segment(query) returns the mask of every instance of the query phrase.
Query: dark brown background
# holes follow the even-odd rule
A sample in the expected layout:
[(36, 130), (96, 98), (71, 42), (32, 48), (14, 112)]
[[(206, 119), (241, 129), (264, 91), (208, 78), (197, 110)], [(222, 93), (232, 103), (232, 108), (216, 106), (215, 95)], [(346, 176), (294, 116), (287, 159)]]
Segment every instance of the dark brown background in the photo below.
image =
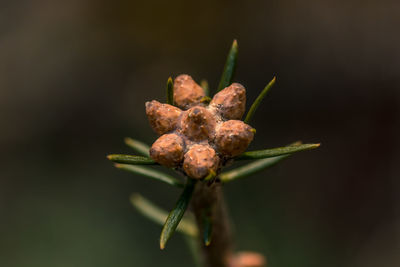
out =
[(129, 152), (121, 140), (127, 135), (150, 143), (156, 138), (145, 119), (144, 102), (151, 99), (164, 100), (164, 86), (169, 75), (188, 73), (198, 80), (206, 77), (213, 88), (217, 85), (227, 52), (233, 39), (238, 38), (240, 52), (236, 80), (247, 86), (249, 103), (275, 74), (278, 83), (256, 115), (253, 125), (258, 131), (252, 148), (276, 147), (298, 140), (323, 143), (319, 150), (297, 154), (274, 169), (233, 183), (225, 188), (237, 235), (237, 244), (240, 249), (255, 250), (266, 254), (272, 267), (303, 266), (400, 266), (399, 218), (400, 98), (400, 1), (161, 1), (19, 1), (0, 1), (0, 265), (5, 267), (64, 266), (192, 266), (191, 258), (181, 236), (175, 235), (164, 252), (158, 250), (159, 227), (141, 216), (128, 203), (130, 192), (140, 192), (165, 208), (171, 208), (180, 192), (165, 185), (113, 169), (104, 155), (114, 152)]

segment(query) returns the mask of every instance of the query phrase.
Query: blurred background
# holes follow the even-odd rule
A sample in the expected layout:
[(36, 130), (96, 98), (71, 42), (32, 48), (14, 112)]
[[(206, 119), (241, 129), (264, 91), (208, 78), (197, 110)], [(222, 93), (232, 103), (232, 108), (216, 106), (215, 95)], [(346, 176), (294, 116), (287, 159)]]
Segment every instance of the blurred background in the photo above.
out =
[(0, 7), (0, 267), (173, 266), (192, 266), (192, 259), (181, 235), (175, 235), (164, 252), (158, 249), (158, 240), (161, 227), (145, 219), (131, 207), (128, 199), (131, 192), (139, 192), (164, 208), (171, 209), (180, 192), (157, 182), (114, 169), (104, 156), (109, 153), (130, 153), (122, 138), (129, 136), (151, 144), (156, 137), (148, 124), (143, 102), (154, 99), (164, 101), (165, 84), (168, 76), (188, 73), (198, 81), (206, 77), (212, 88), (216, 87), (232, 40), (236, 38), (239, 44), (239, 58), (235, 81), (241, 82), (247, 89), (249, 104), (275, 74), (278, 82), (252, 121), (258, 133), (251, 149), (281, 146), (297, 140), (322, 143), (320, 149), (296, 154), (272, 169), (227, 185), (225, 192), (235, 226), (237, 249), (258, 251), (266, 255), (271, 267), (304, 266), (400, 266), (400, 182), (400, 34), (400, 1), (196, 1), (95, 1), (91, 0), (49, 1), (3, 1)]

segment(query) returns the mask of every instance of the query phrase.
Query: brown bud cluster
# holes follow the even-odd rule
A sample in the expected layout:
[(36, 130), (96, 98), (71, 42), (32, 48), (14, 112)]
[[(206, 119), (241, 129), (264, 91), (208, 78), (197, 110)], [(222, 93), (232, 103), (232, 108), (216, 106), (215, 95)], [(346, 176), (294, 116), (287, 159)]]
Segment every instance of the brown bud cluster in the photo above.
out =
[(169, 167), (181, 167), (187, 176), (196, 179), (202, 179), (213, 173), (217, 173), (226, 160), (239, 155), (245, 151), (254, 137), (254, 129), (240, 120), (245, 111), (246, 99), (246, 92), (244, 87), (238, 83), (234, 83), (219, 92), (214, 96), (209, 105), (205, 105), (201, 101), (205, 94), (203, 89), (188, 75), (179, 75), (174, 82), (174, 102), (178, 107), (160, 103), (154, 100), (146, 103), (146, 111), (151, 127), (161, 136), (155, 141), (150, 150), (150, 157), (160, 164)]

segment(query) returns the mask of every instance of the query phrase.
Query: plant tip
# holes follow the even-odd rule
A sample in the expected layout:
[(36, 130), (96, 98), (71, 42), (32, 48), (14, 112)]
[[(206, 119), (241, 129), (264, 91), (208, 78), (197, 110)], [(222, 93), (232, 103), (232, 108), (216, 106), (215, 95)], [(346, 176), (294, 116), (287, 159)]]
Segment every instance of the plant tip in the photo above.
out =
[(125, 137), (124, 139), (124, 143), (127, 144), (133, 143), (133, 140), (129, 137)]
[(160, 250), (164, 250), (165, 248), (165, 244), (164, 243), (160, 243)]
[(213, 179), (216, 175), (216, 172), (214, 170), (210, 169), (209, 168), (209, 172), (208, 175), (203, 179), (206, 181)]
[(137, 200), (141, 198), (140, 194), (135, 192), (136, 193), (132, 193), (129, 198), (132, 202), (137, 202)]
[(206, 96), (205, 96), (201, 98), (200, 101), (202, 103), (206, 103), (206, 104), (210, 103), (212, 99), (210, 97)]

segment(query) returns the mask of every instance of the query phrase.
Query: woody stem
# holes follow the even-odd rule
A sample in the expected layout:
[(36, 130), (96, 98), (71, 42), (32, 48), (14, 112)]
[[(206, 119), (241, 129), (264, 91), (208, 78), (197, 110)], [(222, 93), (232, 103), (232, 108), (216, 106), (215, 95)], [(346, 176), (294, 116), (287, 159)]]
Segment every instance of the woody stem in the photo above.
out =
[(233, 255), (233, 245), (230, 221), (228, 215), (223, 195), (221, 183), (215, 182), (209, 185), (205, 182), (199, 182), (197, 185), (191, 201), (191, 206), (195, 215), (197, 224), (201, 233), (204, 228), (204, 216), (206, 212), (211, 219), (212, 225), (211, 244), (205, 247), (204, 242), (201, 242), (201, 252), (203, 265), (207, 267), (230, 267), (230, 261)]

